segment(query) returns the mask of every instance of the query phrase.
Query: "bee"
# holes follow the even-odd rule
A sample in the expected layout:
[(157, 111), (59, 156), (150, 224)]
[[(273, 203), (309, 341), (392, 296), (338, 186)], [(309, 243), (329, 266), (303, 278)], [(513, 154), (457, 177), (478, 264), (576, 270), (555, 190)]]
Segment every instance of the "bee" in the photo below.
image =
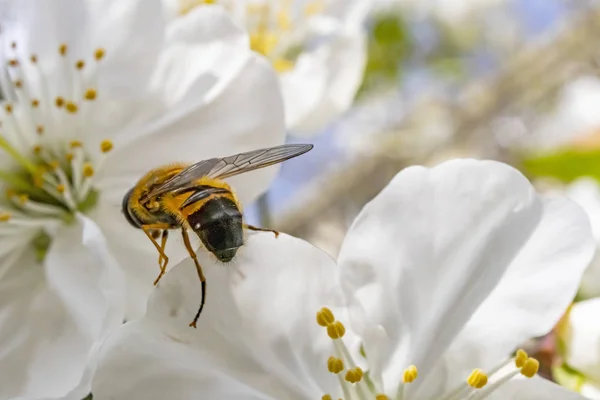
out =
[[(300, 144), (290, 144), (242, 153), (222, 158), (212, 158), (192, 164), (172, 164), (153, 169), (140, 179), (135, 186), (126, 193), (122, 202), (122, 212), (129, 223), (134, 227), (143, 231), (156, 248), (159, 254), (158, 262), (160, 271), (154, 283), (156, 286), (165, 273), (169, 258), (164, 254), (169, 230), (180, 229), (186, 249), (195, 264), (202, 291), (201, 304), (190, 326), (195, 328), (205, 303), (206, 293), (206, 279), (200, 264), (190, 242), (188, 231), (193, 231), (200, 239), (206, 249), (222, 262), (229, 263), (235, 256), (237, 251), (244, 243), (243, 229), (271, 232), (278, 236), (278, 232), (249, 225), (244, 223), (240, 203), (231, 188), (224, 179), (247, 172), (273, 165), (303, 154), (311, 150), (314, 145)], [(160, 235), (161, 242), (156, 241)]]

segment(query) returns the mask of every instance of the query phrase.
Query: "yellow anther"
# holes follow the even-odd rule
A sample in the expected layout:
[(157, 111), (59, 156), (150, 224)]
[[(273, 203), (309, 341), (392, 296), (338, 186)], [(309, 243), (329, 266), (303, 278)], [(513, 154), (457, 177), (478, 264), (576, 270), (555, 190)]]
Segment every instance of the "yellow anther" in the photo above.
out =
[(325, 10), (325, 5), (322, 1), (318, 0), (310, 2), (306, 5), (304, 9), (304, 13), (306, 16), (310, 16), (321, 13)]
[(60, 165), (58, 161), (56, 160), (52, 160), (54, 161), (50, 161), (48, 164), (51, 170), (55, 170), (59, 168)]
[(327, 394), (326, 394), (322, 396), (322, 400), (332, 400), (332, 399), (331, 395)]
[(268, 32), (261, 31), (250, 34), (250, 45), (251, 49), (257, 52), (266, 56), (272, 53), (279, 40), (275, 34)]
[(343, 324), (339, 321), (335, 321), (327, 326), (327, 330), (328, 336), (332, 339), (338, 339), (343, 337), (345, 333), (345, 328)]
[(279, 58), (272, 61), (273, 68), (278, 72), (282, 73), (293, 69), (295, 64), (291, 61), (281, 58)]
[(66, 112), (72, 113), (72, 114), (77, 112), (78, 110), (78, 105), (73, 102), (69, 102), (71, 101), (67, 102), (65, 108), (68, 111)]
[(112, 141), (108, 140), (104, 140), (103, 142), (102, 140), (100, 147), (102, 152), (105, 153), (106, 153), (112, 150), (113, 146), (113, 145)]
[(97, 95), (97, 91), (95, 89), (89, 88), (91, 89), (87, 89), (84, 95), (84, 98), (87, 100), (92, 100), (96, 99)]
[(89, 163), (85, 163), (83, 167), (83, 173), (84, 177), (92, 177), (94, 174), (94, 170), (91, 164)]
[(74, 158), (74, 157), (73, 153), (67, 153), (65, 156), (65, 158), (67, 162), (71, 162)]
[(43, 125), (39, 125), (36, 127), (36, 131), (38, 135), (42, 135), (44, 132), (44, 127)]
[(77, 148), (81, 148), (83, 145), (81, 141), (76, 140), (72, 140), (69, 144), (70, 147), (74, 149)]
[(334, 314), (332, 312), (329, 308), (325, 307), (323, 307), (318, 311), (316, 315), (317, 317), (317, 323), (321, 326), (325, 327), (334, 322), (335, 320)]
[(44, 183), (43, 175), (44, 171), (37, 173), (33, 176), (33, 183), (35, 187), (42, 187)]
[(23, 84), (21, 80), (18, 80), (14, 82), (14, 86), (17, 88), (22, 88)]
[(290, 19), (289, 12), (285, 11), (280, 11), (277, 15), (277, 24), (281, 30), (286, 30), (290, 29), (292, 24)]
[(344, 365), (342, 360), (333, 356), (329, 357), (329, 358), (327, 363), (329, 372), (336, 374), (340, 373), (344, 369)]
[(537, 359), (533, 358), (528, 358), (523, 364), (523, 365), (521, 369), (521, 374), (527, 378), (531, 378), (536, 375), (539, 369), (539, 363)]
[(33, 148), (33, 152), (35, 155), (39, 155), (40, 154), (42, 150), (42, 146), (38, 145), (35, 145)]
[(517, 350), (515, 358), (515, 364), (517, 368), (521, 368), (527, 359), (529, 358), (527, 353), (522, 349), (518, 349), (520, 350)]
[(58, 108), (62, 108), (64, 106), (65, 102), (65, 100), (61, 97), (59, 96), (55, 98), (55, 104)]
[(474, 388), (479, 389), (483, 387), (487, 384), (488, 380), (488, 378), (486, 374), (480, 369), (474, 369), (470, 375), (467, 380), (467, 382), (470, 386)]
[(0, 222), (6, 222), (10, 220), (11, 216), (11, 214), (7, 212), (0, 212)]
[(347, 371), (344, 379), (349, 382), (351, 383), (355, 383), (359, 382), (362, 378), (363, 376), (363, 372), (361, 368), (360, 367), (357, 367), (350, 369)]
[(63, 192), (64, 194), (65, 189), (65, 185), (63, 184), (58, 184), (56, 187), (57, 192), (62, 194)]
[(37, 108), (38, 107), (40, 103), (38, 99), (32, 99), (31, 101), (31, 105), (33, 108)]
[(19, 65), (19, 61), (16, 59), (12, 59), (8, 61), (8, 65), (12, 67), (15, 67)]
[(376, 396), (376, 400), (390, 400), (388, 396), (384, 394), (377, 394)]
[(59, 54), (63, 56), (67, 54), (68, 49), (67, 45), (63, 43), (59, 47)]
[(17, 194), (14, 190), (10, 189), (8, 189), (7, 188), (6, 193), (7, 198), (11, 199), (13, 197), (17, 195)]
[(102, 59), (105, 55), (105, 50), (102, 48), (97, 48), (94, 54), (95, 59), (98, 61)]
[(78, 60), (75, 65), (78, 70), (82, 70), (85, 66), (85, 62), (82, 60)]
[(5, 108), (6, 113), (11, 114), (13, 110), (13, 106), (10, 104), (6, 104), (4, 108)]
[(31, 63), (36, 64), (38, 60), (37, 55), (33, 54), (30, 57), (30, 59)]
[(29, 196), (26, 194), (20, 194), (16, 196), (18, 196), (18, 200), (21, 204), (25, 204), (29, 199)]
[(418, 371), (416, 366), (412, 365), (410, 366), (404, 370), (403, 377), (403, 382), (406, 383), (410, 383), (417, 379), (418, 375)]

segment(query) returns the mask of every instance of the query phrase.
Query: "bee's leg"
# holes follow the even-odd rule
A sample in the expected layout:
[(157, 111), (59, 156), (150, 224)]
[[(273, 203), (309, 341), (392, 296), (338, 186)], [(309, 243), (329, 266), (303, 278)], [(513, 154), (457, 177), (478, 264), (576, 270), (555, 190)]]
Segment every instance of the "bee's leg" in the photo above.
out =
[(246, 224), (244, 224), (244, 228), (248, 229), (249, 230), (267, 232), (273, 232), (276, 238), (279, 236), (279, 232), (274, 230), (261, 228)]
[(190, 241), (186, 228), (182, 228), (182, 236), (187, 250), (195, 264), (197, 271), (201, 284), (202, 294), (201, 303), (199, 308), (193, 320), (188, 326), (196, 328), (196, 325), (205, 303), (206, 291), (206, 279), (203, 273), (202, 268), (198, 261), (197, 256), (192, 247)]
[(162, 231), (161, 238), (161, 242), (160, 246), (162, 250), (163, 251), (159, 253), (158, 263), (160, 267), (160, 272), (157, 278), (155, 279), (154, 283), (155, 287), (159, 281), (165, 273), (166, 271), (166, 267), (168, 263), (168, 258), (164, 260), (164, 264), (162, 264), (163, 260), (163, 256), (166, 245), (166, 244), (168, 237), (168, 231), (169, 230), (165, 229), (163, 230)]
[[(170, 226), (167, 224), (148, 224), (141, 227), (144, 232), (154, 245), (159, 253), (159, 261), (160, 273), (154, 283), (155, 286), (160, 279), (165, 273), (168, 262), (168, 258), (164, 252), (164, 248), (166, 240), (166, 236), (164, 233)], [(163, 239), (160, 241), (164, 244), (161, 246), (152, 235), (153, 231), (158, 229), (159, 230), (163, 230)], [(162, 260), (164, 260), (164, 264), (160, 264)]]

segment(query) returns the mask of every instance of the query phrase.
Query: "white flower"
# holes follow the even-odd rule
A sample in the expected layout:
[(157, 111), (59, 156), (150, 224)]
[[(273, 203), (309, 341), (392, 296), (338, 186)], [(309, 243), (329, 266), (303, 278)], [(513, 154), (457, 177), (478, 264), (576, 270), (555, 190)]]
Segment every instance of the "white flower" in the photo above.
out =
[[(600, 187), (597, 181), (592, 178), (581, 178), (576, 181), (568, 185), (565, 190), (565, 195), (580, 205), (587, 214), (590, 220), (593, 234), (597, 246), (600, 246)], [(600, 253), (597, 251), (593, 261), (585, 272), (580, 286), (579, 295), (585, 298), (597, 297), (600, 296)]]
[[(522, 379), (518, 374), (532, 375), (538, 364), (519, 352), (519, 369), (508, 356), (523, 340), (546, 333), (553, 327), (575, 294), (581, 275), (595, 248), (586, 216), (568, 200), (541, 198), (517, 170), (494, 161), (456, 160), (431, 169), (412, 167), (400, 172), (384, 190), (363, 209), (346, 236), (337, 264), (321, 251), (300, 240), (282, 234), (278, 239), (267, 233), (253, 234), (233, 265), (222, 266), (200, 251), (200, 263), (205, 267), (210, 295), (196, 331), (186, 327), (199, 302), (199, 286), (192, 263), (186, 261), (170, 271), (150, 299), (147, 316), (122, 326), (103, 346), (101, 365), (93, 383), (94, 398), (191, 399), (201, 397), (213, 399), (383, 399), (388, 398), (409, 400), (472, 399), (581, 399), (579, 395), (540, 378)], [(465, 383), (474, 367), (488, 372), (489, 383), (477, 391)], [(332, 316), (321, 312), (318, 321), (330, 323), (325, 330), (315, 322), (315, 312), (325, 305), (330, 306), (339, 321), (331, 324)], [(346, 382), (361, 376), (350, 359), (366, 368), (358, 385)], [(471, 377), (472, 384), (485, 384), (484, 372), (478, 371)], [(363, 343), (367, 360), (357, 357), (358, 343)], [(342, 321), (350, 323), (342, 340), (328, 338), (342, 335)], [(327, 371), (339, 372), (341, 358), (345, 367), (337, 376)]]
[(560, 334), (564, 350), (564, 362), (571, 368), (582, 375), (582, 384), (579, 392), (592, 399), (600, 399), (600, 317), (600, 298), (595, 298), (573, 304), (562, 327)]
[[(248, 50), (246, 34), (234, 25), (227, 13), (215, 8), (196, 10), (166, 27), (161, 0), (78, 1), (20, 0), (1, 3), (2, 27), (0, 83), (5, 99), (0, 112), (0, 180), (8, 194), (0, 200), (0, 399), (66, 398), (79, 400), (88, 394), (98, 341), (126, 318), (142, 315), (158, 269), (156, 250), (141, 231), (131, 228), (120, 211), (123, 196), (147, 170), (171, 162), (188, 162), (281, 144), (284, 135), (283, 108), (277, 77), (268, 64)], [(242, 201), (248, 201), (265, 189), (274, 170), (249, 175), (236, 187)], [(174, 263), (187, 253), (175, 244), (166, 250)]]
[(173, 17), (183, 14), (196, 7), (208, 3), (216, 3), (229, 9), (238, 22), (246, 27), (250, 34), (250, 41), (252, 49), (266, 56), (280, 75), (286, 115), (286, 126), (295, 134), (304, 135), (314, 133), (324, 128), (349, 108), (361, 83), (366, 60), (366, 41), (363, 21), (370, 7), (370, 0), (289, 0), (281, 1), (259, 0), (164, 0)]

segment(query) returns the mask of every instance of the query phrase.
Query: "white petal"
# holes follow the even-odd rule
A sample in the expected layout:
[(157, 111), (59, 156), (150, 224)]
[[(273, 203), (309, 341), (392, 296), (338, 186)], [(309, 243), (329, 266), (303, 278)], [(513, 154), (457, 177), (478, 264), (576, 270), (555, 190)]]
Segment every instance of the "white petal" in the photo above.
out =
[(84, 372), (93, 351), (94, 339), (81, 332), (71, 314), (57, 295), (52, 292), (45, 284), (42, 266), (34, 260), (34, 255), (30, 251), (19, 262), (19, 273), (3, 278), (0, 282), (0, 373), (1, 379), (0, 398), (28, 399), (26, 400), (60, 398), (74, 400), (83, 398), (90, 390), (90, 376)]
[(595, 384), (592, 382), (584, 382), (579, 392), (587, 398), (595, 400), (600, 400), (600, 384)]
[[(582, 207), (589, 217), (596, 242), (600, 244), (600, 187), (596, 181), (590, 178), (581, 178), (567, 187), (565, 194)], [(596, 257), (585, 272), (580, 287), (580, 295), (587, 298), (600, 296), (600, 255), (597, 251)]]
[(498, 286), (493, 290), (461, 332), (442, 361), (446, 362), (447, 367), (457, 380), (465, 376), (474, 368), (489, 368), (496, 364), (520, 344), (531, 338), (541, 336), (549, 332), (562, 316), (574, 297), (583, 272), (587, 265), (595, 249), (586, 217), (580, 208), (566, 199), (544, 200), (543, 215), (537, 227), (512, 262)]
[[(524, 249), (529, 245), (536, 249), (548, 223), (560, 213), (545, 215), (542, 203), (529, 183), (518, 171), (504, 164), (489, 161), (455, 160), (431, 169), (412, 167), (400, 172), (382, 192), (364, 208), (353, 224), (342, 247), (339, 260), (345, 290), (354, 300), (353, 323), (365, 340), (365, 347), (376, 379), (382, 372), (386, 390), (394, 391), (398, 384), (402, 370), (411, 364), (416, 365), (424, 378), (444, 351)], [(564, 248), (566, 257), (573, 256), (575, 280), (583, 268), (580, 263), (591, 255), (591, 235), (585, 222), (577, 219), (567, 226), (575, 239), (562, 248), (562, 241), (547, 244), (545, 253), (539, 255), (539, 264), (530, 266), (534, 270), (552, 262), (544, 257), (563, 255), (552, 251)], [(538, 255), (529, 253), (531, 262)], [(577, 245), (572, 242), (578, 239), (581, 243)]]
[[(113, 205), (120, 205), (123, 196), (137, 181), (144, 174), (153, 168), (178, 161), (193, 163), (207, 158), (228, 156), (240, 152), (283, 144), (285, 130), (284, 125), (282, 103), (277, 77), (267, 63), (257, 56), (252, 56), (239, 74), (223, 92), (211, 102), (183, 115), (168, 116), (147, 129), (152, 130), (140, 140), (123, 147), (117, 145), (97, 182), (98, 186)], [(272, 167), (253, 172), (231, 180), (242, 202), (249, 202), (263, 192), (268, 186), (278, 168)], [(134, 152), (137, 157), (130, 157)]]
[(169, 107), (177, 107), (176, 113), (182, 114), (195, 109), (200, 105), (208, 102), (224, 88), (228, 86), (246, 63), (250, 54), (247, 34), (235, 24), (224, 8), (217, 6), (195, 7), (190, 13), (171, 22), (168, 27), (165, 48), (161, 55), (153, 80), (154, 89), (163, 93), (163, 98)]
[(314, 133), (325, 127), (337, 118), (351, 106), (362, 80), (366, 61), (366, 42), (364, 33), (360, 31), (349, 31), (347, 32), (340, 32), (328, 39), (329, 43), (320, 50), (319, 67), (325, 74), (325, 86), (322, 91), (315, 93), (320, 95), (309, 111), (303, 118), (292, 125), (288, 122), (288, 126), (296, 134), (307, 134)]
[(165, 24), (161, 0), (86, 0), (91, 17), (90, 22), (91, 37), (87, 57), (91, 57), (97, 48), (104, 48), (107, 54), (101, 61), (99, 73), (100, 97), (141, 97), (147, 89), (163, 45), (165, 33)]
[(568, 315), (568, 319), (565, 332), (561, 339), (563, 340), (565, 348), (565, 360), (568, 365), (592, 380), (600, 381), (600, 317), (600, 298), (575, 303), (572, 307)]
[(285, 116), (286, 126), (291, 129), (304, 121), (309, 113), (316, 105), (320, 98), (326, 95), (324, 94), (327, 84), (327, 72), (324, 66), (324, 59), (326, 55), (322, 52), (308, 52), (300, 55), (294, 67), (291, 71), (281, 74), (280, 78), (281, 80), (282, 93), (285, 106)]
[(103, 357), (93, 382), (92, 391), (95, 399), (156, 399), (191, 400), (201, 397), (223, 400), (276, 400), (268, 396), (257, 392), (251, 387), (245, 385), (221, 370), (218, 364), (208, 362), (205, 354), (200, 350), (171, 339), (156, 329), (156, 326), (146, 321), (133, 321), (126, 324), (113, 335), (103, 346)]
[(78, 215), (78, 225), (65, 227), (54, 237), (44, 263), (48, 283), (62, 299), (71, 313), (81, 332), (93, 338), (100, 338), (109, 330), (122, 323), (124, 315), (124, 280), (118, 265), (108, 250), (102, 233), (94, 222), (83, 216)]
[(578, 393), (569, 390), (543, 378), (537, 376), (531, 379), (527, 379), (522, 377), (513, 379), (502, 386), (488, 398), (491, 400), (504, 400), (508, 399), (515, 400), (586, 400), (587, 398)]
[[(133, 328), (126, 324), (125, 331), (108, 346), (94, 391), (120, 398), (134, 389), (146, 388), (160, 390), (156, 385), (184, 388), (171, 394), (170, 398), (190, 398), (189, 393), (203, 393), (209, 398), (222, 398), (211, 392), (223, 387), (223, 373), (238, 384), (231, 391), (246, 386), (261, 394), (242, 398), (272, 398), (303, 399), (318, 398), (335, 387), (335, 377), (326, 370), (326, 360), (332, 353), (332, 345), (325, 332), (315, 321), (315, 313), (322, 305), (339, 305), (340, 295), (337, 289), (335, 263), (321, 251), (298, 239), (283, 235), (276, 239), (269, 233), (248, 234), (248, 243), (230, 264), (217, 263), (205, 251), (199, 250), (199, 258), (207, 278), (207, 301), (196, 330), (187, 326), (196, 313), (201, 297), (200, 286), (193, 263), (188, 260), (173, 268), (163, 279), (148, 304), (148, 313), (141, 323), (144, 327)], [(119, 371), (130, 367), (136, 370), (135, 378), (112, 377), (110, 371)], [(206, 379), (215, 379), (213, 388), (206, 386)], [(159, 375), (166, 374), (165, 379), (158, 380)], [(257, 378), (267, 376), (267, 380)]]

